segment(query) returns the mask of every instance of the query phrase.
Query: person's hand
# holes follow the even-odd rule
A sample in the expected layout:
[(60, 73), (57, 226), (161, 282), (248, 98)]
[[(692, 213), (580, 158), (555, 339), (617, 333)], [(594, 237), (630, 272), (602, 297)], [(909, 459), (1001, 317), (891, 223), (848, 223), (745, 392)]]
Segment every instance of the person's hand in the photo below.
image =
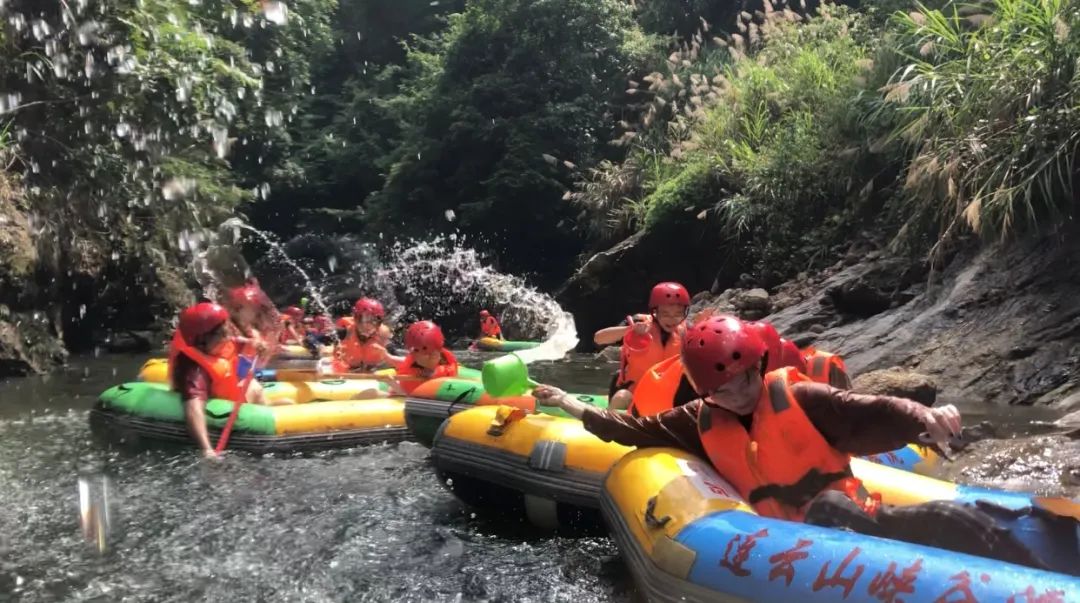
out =
[(562, 408), (561, 401), (566, 397), (566, 392), (556, 387), (542, 384), (537, 386), (532, 390), (532, 394), (536, 400), (538, 405), (546, 406), (550, 406)]
[(927, 438), (944, 450), (948, 450), (948, 443), (951, 438), (958, 438), (961, 434), (961, 417), (957, 408), (953, 404), (929, 409), (923, 419)]
[(632, 328), (632, 332), (637, 335), (643, 336), (648, 334), (651, 326), (651, 317), (643, 321), (635, 321)]

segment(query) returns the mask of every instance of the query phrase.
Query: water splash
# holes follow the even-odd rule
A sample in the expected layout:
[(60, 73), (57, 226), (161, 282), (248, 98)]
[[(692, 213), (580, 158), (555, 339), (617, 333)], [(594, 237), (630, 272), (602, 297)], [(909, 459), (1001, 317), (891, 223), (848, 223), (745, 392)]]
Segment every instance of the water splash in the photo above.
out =
[[(273, 256), (279, 259), (286, 265), (290, 267), (303, 279), (305, 291), (313, 302), (316, 309), (325, 314), (330, 314), (329, 309), (323, 298), (321, 290), (315, 284), (306, 270), (302, 267), (285, 252), (280, 242), (273, 236), (247, 224), (238, 218), (231, 218), (220, 225), (219, 231), (231, 230), (237, 233), (244, 231), (253, 234), (265, 244)], [(239, 239), (237, 235), (233, 237)]]
[(444, 316), (467, 313), (469, 324), (473, 324), (477, 313), (483, 306), (497, 312), (502, 323), (521, 331), (544, 332), (544, 342), (536, 348), (517, 353), (526, 362), (561, 359), (579, 343), (573, 318), (549, 296), (528, 285), (523, 278), (501, 273), (485, 262), (478, 252), (468, 247), (463, 240), (452, 235), (422, 242), (400, 242), (391, 247), (390, 260), (372, 274), (373, 280), (384, 288), (392, 288), (398, 296), (411, 299), (410, 311), (419, 317), (438, 320)]

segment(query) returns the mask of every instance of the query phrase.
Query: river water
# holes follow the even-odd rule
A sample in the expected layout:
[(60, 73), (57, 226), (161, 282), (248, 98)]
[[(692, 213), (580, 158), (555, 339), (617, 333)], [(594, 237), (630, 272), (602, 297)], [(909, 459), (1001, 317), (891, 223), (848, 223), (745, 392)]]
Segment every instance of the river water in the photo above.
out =
[[(0, 382), (0, 601), (545, 601), (634, 601), (630, 577), (613, 543), (605, 537), (566, 538), (534, 533), (524, 524), (492, 523), (460, 504), (433, 475), (425, 448), (409, 443), (291, 457), (230, 454), (220, 463), (208, 463), (186, 450), (107, 451), (91, 439), (86, 415), (101, 390), (134, 376), (144, 357), (75, 358), (68, 369), (53, 375)], [(113, 533), (109, 549), (102, 554), (83, 540), (79, 527), (78, 476), (105, 473), (113, 486)], [(530, 370), (535, 377), (580, 392), (604, 392), (612, 366), (579, 356), (573, 360), (535, 365)], [(1045, 418), (1030, 410), (1009, 409), (980, 413), (1016, 433), (1033, 418)], [(462, 354), (464, 363), (478, 366), (480, 357)]]

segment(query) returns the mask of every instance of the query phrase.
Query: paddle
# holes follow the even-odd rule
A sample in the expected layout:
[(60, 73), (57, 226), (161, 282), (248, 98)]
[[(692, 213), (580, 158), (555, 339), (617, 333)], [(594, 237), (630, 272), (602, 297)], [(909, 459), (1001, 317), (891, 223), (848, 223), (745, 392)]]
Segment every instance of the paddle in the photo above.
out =
[[(221, 454), (226, 447), (234, 425), (244, 401), (234, 401), (232, 410), (223, 429), (217, 444), (214, 449), (216, 454)], [(249, 386), (256, 373), (255, 366), (256, 358), (252, 362), (247, 374), (241, 383), (239, 388), (242, 396), (246, 397), (246, 393)]]

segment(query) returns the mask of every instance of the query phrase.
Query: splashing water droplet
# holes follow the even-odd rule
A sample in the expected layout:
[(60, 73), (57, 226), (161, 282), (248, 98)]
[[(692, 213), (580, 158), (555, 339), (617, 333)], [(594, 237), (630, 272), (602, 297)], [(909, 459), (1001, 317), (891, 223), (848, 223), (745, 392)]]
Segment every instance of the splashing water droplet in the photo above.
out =
[(282, 25), (286, 23), (288, 18), (288, 10), (286, 4), (278, 0), (267, 0), (262, 3), (263, 15), (269, 21), (277, 25)]
[(267, 126), (273, 128), (281, 126), (283, 122), (283, 116), (282, 112), (275, 109), (268, 109), (265, 114), (265, 121)]
[(444, 213), (445, 217), (447, 221), (452, 222), (455, 220), (456, 216), (455, 212), (451, 209), (447, 209)]

